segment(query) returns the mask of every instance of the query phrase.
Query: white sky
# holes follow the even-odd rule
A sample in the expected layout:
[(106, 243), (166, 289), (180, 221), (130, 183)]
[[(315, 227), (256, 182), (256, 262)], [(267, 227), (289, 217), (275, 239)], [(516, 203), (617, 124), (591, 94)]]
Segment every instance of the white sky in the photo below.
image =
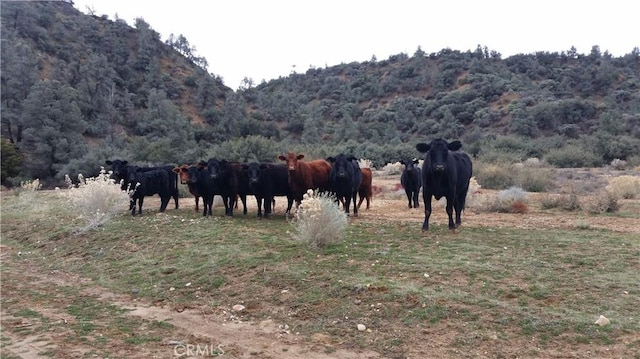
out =
[(617, 57), (630, 53), (634, 47), (640, 47), (640, 6), (633, 0), (548, 0), (528, 1), (502, 0), (396, 0), (392, 1), (336, 0), (311, 1), (299, 0), (239, 0), (217, 1), (195, 0), (164, 1), (118, 0), (73, 0), (77, 9), (86, 13), (89, 6), (96, 15), (106, 15), (113, 20), (116, 15), (133, 27), (135, 18), (142, 17), (165, 41), (171, 33), (185, 36), (197, 56), (207, 58), (209, 72), (222, 77), (225, 84), (235, 90), (239, 87), (244, 76), (250, 78), (257, 84), (295, 72), (304, 73), (311, 67), (322, 68), (344, 63), (369, 61), (374, 54), (379, 61), (400, 53), (412, 56), (419, 46), (427, 53), (438, 52), (445, 48), (462, 51), (473, 50), (479, 45), (501, 53), (503, 59), (515, 54), (528, 54), (540, 51), (556, 52), (567, 51), (574, 46), (579, 54), (588, 54), (595, 45)]

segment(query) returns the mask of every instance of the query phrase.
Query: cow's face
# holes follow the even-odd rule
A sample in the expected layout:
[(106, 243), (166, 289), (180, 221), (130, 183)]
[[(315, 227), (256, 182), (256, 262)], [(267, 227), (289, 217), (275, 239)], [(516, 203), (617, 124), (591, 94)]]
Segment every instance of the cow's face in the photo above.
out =
[(124, 160), (114, 160), (112, 161), (108, 160), (104, 163), (110, 166), (111, 166), (112, 173), (114, 177), (118, 182), (128, 176), (126, 172), (128, 161)]
[(454, 141), (450, 143), (442, 139), (434, 139), (430, 144), (420, 143), (415, 146), (417, 150), (422, 153), (426, 153), (425, 159), (429, 164), (429, 170), (439, 172), (445, 170), (449, 153), (450, 150), (455, 151), (461, 148), (462, 144), (458, 141)]
[(126, 172), (126, 179), (129, 184), (130, 184), (132, 190), (135, 187), (138, 182), (139, 178), (139, 174), (141, 174), (142, 173), (138, 171), (138, 167), (134, 166), (129, 166), (125, 172)]
[(190, 181), (189, 169), (190, 165), (185, 164), (175, 168), (173, 170), (174, 173), (178, 174), (181, 184), (188, 184)]
[(260, 182), (260, 178), (261, 172), (266, 166), (255, 162), (251, 162), (251, 163), (244, 165), (242, 165), (243, 171), (245, 171), (249, 180), (250, 185), (251, 184), (257, 184)]
[(288, 170), (292, 172), (296, 170), (298, 165), (298, 160), (302, 160), (305, 156), (302, 154), (297, 155), (293, 152), (289, 152), (285, 155), (279, 155), (278, 158), (279, 159), (286, 162)]
[(416, 159), (408, 160), (410, 159), (404, 159), (406, 160), (401, 160), (400, 163), (404, 165), (405, 169), (405, 171), (410, 173), (414, 171), (415, 165), (419, 163), (420, 162)]
[(221, 165), (221, 161), (220, 161), (215, 158), (208, 159), (207, 166), (209, 174), (212, 179), (216, 179), (220, 177)]
[(335, 157), (331, 157), (327, 158), (328, 162), (332, 163), (332, 171), (336, 179), (342, 179), (347, 177), (352, 171), (351, 163), (350, 162), (345, 155), (341, 154)]

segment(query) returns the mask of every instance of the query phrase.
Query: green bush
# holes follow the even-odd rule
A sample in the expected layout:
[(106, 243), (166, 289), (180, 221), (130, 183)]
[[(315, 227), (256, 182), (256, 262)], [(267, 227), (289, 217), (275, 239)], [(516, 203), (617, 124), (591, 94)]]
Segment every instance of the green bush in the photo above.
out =
[(538, 167), (527, 167), (526, 166), (519, 167), (515, 174), (515, 184), (520, 187), (529, 192), (546, 192), (551, 186), (552, 182), (550, 170)]
[(602, 159), (597, 157), (593, 152), (579, 145), (569, 144), (567, 146), (549, 151), (544, 158), (545, 161), (554, 166), (561, 168), (572, 168), (595, 167), (600, 167), (602, 164)]
[(491, 189), (505, 189), (515, 184), (514, 173), (511, 164), (491, 164), (483, 162), (476, 162), (474, 165), (474, 171), (477, 182), (484, 188)]

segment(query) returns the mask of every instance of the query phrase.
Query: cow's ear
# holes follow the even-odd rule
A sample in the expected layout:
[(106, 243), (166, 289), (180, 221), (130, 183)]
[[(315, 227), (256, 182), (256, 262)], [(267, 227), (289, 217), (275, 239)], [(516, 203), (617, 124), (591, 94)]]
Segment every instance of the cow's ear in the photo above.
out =
[(181, 172), (182, 168), (176, 167), (177, 168), (173, 168), (172, 171), (177, 174), (180, 172)]
[(419, 159), (415, 158), (414, 157), (413, 162), (414, 164), (418, 164), (419, 163)]
[(326, 160), (327, 161), (331, 163), (334, 163), (335, 162), (335, 158), (330, 156), (331, 157), (327, 157)]
[(422, 153), (425, 153), (429, 151), (430, 147), (430, 145), (425, 143), (418, 143), (416, 146), (416, 150)]
[(185, 173), (189, 171), (189, 168), (187, 167), (182, 167), (180, 168), (182, 172), (186, 172)]
[(277, 157), (279, 160), (286, 161), (286, 157), (283, 155), (280, 155)]
[(303, 154), (299, 154), (297, 157), (298, 160), (302, 160), (304, 157), (304, 155)]
[(456, 151), (460, 149), (462, 146), (461, 142), (456, 140), (448, 144), (448, 149), (452, 151)]
[(112, 161), (108, 160), (107, 161), (106, 159), (105, 164), (110, 165), (114, 164), (113, 163)]
[(122, 165), (127, 165), (128, 163), (128, 161), (124, 160), (123, 162), (122, 160)]
[(405, 165), (405, 161), (404, 160), (400, 160), (399, 163), (403, 165)]
[(269, 168), (269, 165), (267, 164), (260, 164), (259, 168), (263, 170), (265, 170)]

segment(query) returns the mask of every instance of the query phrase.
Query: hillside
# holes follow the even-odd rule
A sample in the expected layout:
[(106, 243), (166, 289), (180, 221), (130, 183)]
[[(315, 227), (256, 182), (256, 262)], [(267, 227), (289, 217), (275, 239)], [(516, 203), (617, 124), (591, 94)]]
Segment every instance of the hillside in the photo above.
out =
[[(7, 143), (3, 143), (3, 183), (37, 177), (49, 184), (61, 180), (65, 174), (90, 173), (107, 159), (118, 157), (146, 163), (171, 163), (190, 162), (216, 155), (236, 160), (273, 160), (278, 152), (290, 147), (317, 157), (347, 151), (381, 165), (405, 155), (415, 156), (414, 143), (436, 137), (461, 139), (469, 152), (484, 160), (520, 161), (530, 157), (561, 158), (554, 164), (562, 166), (594, 166), (619, 158), (635, 162), (640, 152), (640, 50), (616, 58), (594, 46), (589, 55), (574, 52), (522, 54), (503, 59), (499, 52), (481, 47), (468, 52), (446, 49), (428, 55), (419, 49), (413, 54), (398, 54), (386, 59), (314, 69), (234, 91), (227, 87), (204, 60), (183, 44), (180, 37), (163, 42), (158, 33), (140, 18), (131, 26), (122, 20), (86, 15), (74, 8), (72, 2), (2, 2), (2, 137)], [(20, 166), (5, 163), (4, 158), (22, 158)]]

